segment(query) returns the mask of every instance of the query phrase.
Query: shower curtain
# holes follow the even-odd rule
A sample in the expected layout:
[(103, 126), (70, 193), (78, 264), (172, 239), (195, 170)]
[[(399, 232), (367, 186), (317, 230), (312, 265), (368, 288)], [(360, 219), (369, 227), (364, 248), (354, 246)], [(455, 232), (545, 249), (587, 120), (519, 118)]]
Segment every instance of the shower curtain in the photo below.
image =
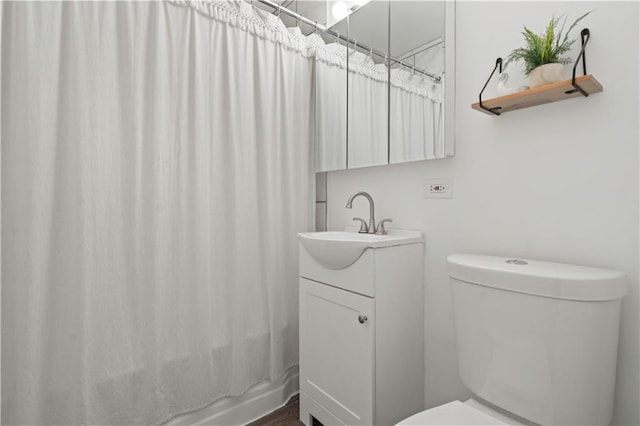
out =
[(312, 229), (313, 183), (313, 60), (297, 46), (297, 37), (266, 20), (246, 4), (195, 2), (3, 2), (2, 7), (2, 249), (2, 424), (158, 424), (180, 413), (198, 409), (223, 396), (240, 394), (257, 382), (277, 379), (298, 360), (296, 232)]

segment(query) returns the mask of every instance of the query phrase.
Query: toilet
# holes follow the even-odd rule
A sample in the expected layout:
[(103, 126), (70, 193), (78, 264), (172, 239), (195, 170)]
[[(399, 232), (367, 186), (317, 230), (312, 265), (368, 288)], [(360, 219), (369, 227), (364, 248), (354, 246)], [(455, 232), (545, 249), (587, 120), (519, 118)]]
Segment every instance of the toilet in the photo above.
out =
[(472, 254), (458, 254), (447, 257), (455, 325), (459, 374), (463, 383), (474, 396), (465, 402), (455, 401), (418, 413), (401, 421), (398, 425), (518, 425), (529, 424), (554, 425), (608, 425), (612, 421), (621, 301), (627, 291), (626, 277), (622, 272), (565, 264)]

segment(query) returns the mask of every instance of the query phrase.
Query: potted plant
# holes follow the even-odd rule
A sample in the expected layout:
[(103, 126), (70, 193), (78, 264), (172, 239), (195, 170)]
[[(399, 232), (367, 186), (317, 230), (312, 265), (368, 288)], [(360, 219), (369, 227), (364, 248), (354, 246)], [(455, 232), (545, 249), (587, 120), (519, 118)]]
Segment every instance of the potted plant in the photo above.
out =
[(529, 76), (531, 87), (538, 86), (564, 80), (565, 65), (571, 62), (570, 58), (563, 57), (572, 47), (577, 39), (569, 39), (569, 35), (578, 23), (593, 11), (589, 11), (576, 19), (566, 32), (564, 32), (566, 20), (565, 16), (558, 31), (558, 25), (562, 17), (552, 17), (543, 33), (537, 34), (525, 26), (523, 35), (527, 46), (515, 49), (510, 53), (505, 62), (505, 68), (509, 63), (523, 60), (525, 67), (525, 75)]

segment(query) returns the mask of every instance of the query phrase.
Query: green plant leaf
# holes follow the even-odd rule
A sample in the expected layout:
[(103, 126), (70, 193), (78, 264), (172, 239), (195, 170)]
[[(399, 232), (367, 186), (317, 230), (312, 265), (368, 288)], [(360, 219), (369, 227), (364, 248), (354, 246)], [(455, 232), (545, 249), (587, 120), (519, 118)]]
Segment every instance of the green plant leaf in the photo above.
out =
[[(508, 56), (504, 63), (505, 69), (511, 62), (524, 61), (525, 74), (529, 75), (532, 70), (541, 65), (548, 63), (558, 63), (567, 64), (572, 61), (568, 58), (562, 56), (570, 51), (576, 39), (569, 39), (569, 35), (580, 21), (594, 11), (587, 12), (575, 20), (566, 32), (564, 32), (567, 17), (563, 15), (558, 17), (552, 16), (543, 33), (537, 34), (525, 26), (522, 33), (525, 43), (525, 47), (514, 49)], [(558, 31), (558, 26), (562, 18), (562, 23)]]

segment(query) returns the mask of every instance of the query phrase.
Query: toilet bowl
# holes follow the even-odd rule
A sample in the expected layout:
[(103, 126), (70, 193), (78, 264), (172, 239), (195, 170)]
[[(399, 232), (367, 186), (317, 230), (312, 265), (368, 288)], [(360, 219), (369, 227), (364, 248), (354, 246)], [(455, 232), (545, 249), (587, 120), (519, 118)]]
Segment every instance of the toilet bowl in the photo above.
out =
[(458, 426), (465, 425), (476, 425), (480, 426), (489, 425), (503, 425), (522, 426), (526, 424), (515, 418), (502, 413), (474, 399), (470, 399), (464, 402), (458, 401), (454, 401), (420, 412), (401, 421), (397, 426), (438, 425), (445, 426), (454, 425)]
[(565, 264), (481, 255), (460, 254), (447, 257), (454, 317), (459, 375), (462, 382), (475, 396), (466, 402), (454, 401), (413, 415), (401, 421), (398, 425), (517, 425), (532, 424), (555, 425), (608, 425), (612, 420), (621, 301), (627, 291), (626, 277), (622, 272)]

